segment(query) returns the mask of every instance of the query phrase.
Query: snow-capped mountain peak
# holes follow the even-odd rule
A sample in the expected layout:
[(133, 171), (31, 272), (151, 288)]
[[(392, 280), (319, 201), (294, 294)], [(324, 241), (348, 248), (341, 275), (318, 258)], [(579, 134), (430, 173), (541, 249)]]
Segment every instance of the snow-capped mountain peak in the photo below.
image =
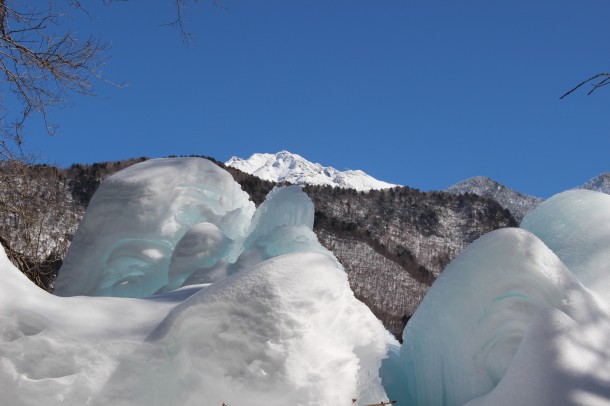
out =
[(354, 170), (340, 171), (330, 166), (326, 167), (318, 163), (312, 163), (301, 156), (287, 151), (281, 151), (275, 154), (263, 153), (253, 154), (250, 158), (244, 159), (234, 156), (224, 164), (268, 181), (285, 182), (301, 185), (325, 185), (361, 191), (368, 191), (374, 189), (382, 189), (395, 187), (396, 185), (377, 180), (360, 170)]

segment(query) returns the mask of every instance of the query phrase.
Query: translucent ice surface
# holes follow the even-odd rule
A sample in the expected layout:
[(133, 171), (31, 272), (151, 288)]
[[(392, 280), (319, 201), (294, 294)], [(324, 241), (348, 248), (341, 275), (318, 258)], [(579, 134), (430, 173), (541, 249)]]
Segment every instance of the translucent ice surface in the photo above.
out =
[(198, 158), (153, 159), (133, 166), (116, 174), (105, 181), (96, 193), (78, 230), (58, 277), (55, 294), (63, 296), (81, 295), (102, 296), (145, 297), (157, 292), (169, 291), (185, 285), (215, 282), (231, 274), (250, 267), (267, 259), (291, 252), (322, 252), (333, 256), (319, 244), (313, 230), (313, 203), (298, 185), (274, 189), (256, 211), (248, 196), (232, 178), (230, 174), (209, 161)]
[[(216, 226), (215, 236), (208, 233), (208, 237), (227, 246), (231, 241), (241, 239), (249, 227), (255, 208), (248, 196), (233, 179), (230, 174), (209, 161), (199, 158), (169, 158), (145, 161), (117, 173), (105, 181), (96, 192), (78, 229), (58, 276), (54, 293), (63, 296), (80, 295), (142, 297), (148, 296), (169, 284), (169, 268), (175, 246), (188, 231), (199, 224), (206, 222)], [(172, 276), (184, 280), (190, 271), (185, 271), (181, 261), (188, 250), (187, 245), (196, 243), (193, 235), (199, 232), (199, 239), (205, 226), (201, 226), (187, 235), (174, 259)], [(216, 246), (213, 256), (218, 256), (226, 248)]]
[(405, 405), (563, 405), (610, 405), (610, 314), (607, 285), (609, 265), (608, 252), (610, 245), (610, 197), (595, 192), (573, 191), (554, 196), (527, 216), (521, 229), (498, 230), (480, 238), (449, 265), (434, 284), (405, 329), (403, 346), (392, 348), (381, 372), (387, 395)]
[(524, 218), (521, 227), (530, 231), (539, 237), (548, 247), (554, 251), (557, 255), (585, 286), (604, 296), (606, 301), (610, 303), (610, 195), (598, 192), (586, 190), (573, 190), (559, 194), (544, 202), (539, 207)]
[(290, 186), (282, 188), (274, 188), (254, 214), (249, 231), (242, 245), (241, 254), (235, 263), (231, 268), (231, 272), (236, 272), (242, 269), (246, 269), (264, 260), (284, 254), (295, 252), (318, 252), (333, 255), (319, 243), (313, 231), (314, 207), (310, 198), (303, 192), (299, 186)]

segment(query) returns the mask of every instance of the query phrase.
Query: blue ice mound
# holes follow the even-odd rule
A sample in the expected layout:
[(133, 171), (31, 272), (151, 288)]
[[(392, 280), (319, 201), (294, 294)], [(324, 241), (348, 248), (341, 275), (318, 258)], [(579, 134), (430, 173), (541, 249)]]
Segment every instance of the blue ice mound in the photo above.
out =
[(430, 289), (403, 332), (403, 343), (397, 358), (386, 362), (391, 371), (384, 371), (382, 375), (403, 375), (395, 386), (384, 385), (389, 396), (405, 405), (461, 405), (492, 390), (498, 383), (508, 368), (532, 317), (542, 308), (561, 308), (566, 286), (579, 284), (556, 256), (537, 238), (526, 230), (502, 229), (488, 234), (475, 242), (447, 267)]
[(231, 267), (231, 273), (246, 269), (267, 259), (292, 252), (318, 252), (333, 255), (317, 241), (317, 237), (313, 231), (314, 213), (314, 205), (310, 198), (303, 192), (299, 186), (289, 186), (281, 188), (274, 188), (254, 214), (248, 233), (243, 242), (240, 255)]
[(586, 191), (571, 191), (551, 198), (528, 215), (523, 222), (524, 229), (505, 229), (492, 232), (476, 241), (448, 266), (431, 288), (403, 333), (404, 345), (392, 348), (382, 367), (381, 376), (389, 397), (407, 405), (543, 405), (563, 404), (585, 406), (610, 404), (610, 311), (607, 288), (610, 241), (610, 198), (599, 193)]
[(293, 252), (320, 252), (332, 256), (330, 252), (320, 245), (313, 231), (313, 204), (307, 195), (297, 186), (275, 188), (256, 211), (248, 196), (233, 179), (230, 174), (209, 161), (198, 158), (152, 159), (130, 167), (109, 178), (97, 191), (77, 232), (58, 277), (55, 294), (63, 296), (83, 295), (96, 296), (144, 297), (160, 292), (166, 292), (187, 285), (212, 283), (270, 258)]
[(539, 237), (562, 261), (578, 278), (585, 286), (604, 296), (606, 301), (610, 303), (610, 195), (604, 193), (586, 190), (571, 190), (554, 196), (541, 204), (538, 208), (527, 215), (522, 222), (521, 227), (530, 231)]
[(185, 284), (187, 285), (212, 283), (224, 278), (228, 275), (228, 257), (236, 244), (214, 224), (206, 222), (195, 225), (189, 229), (178, 242), (173, 250), (169, 267), (169, 283), (163, 290), (172, 290)]
[[(115, 174), (105, 181), (96, 192), (78, 229), (58, 276), (54, 293), (63, 296), (81, 295), (143, 297), (151, 295), (169, 283), (168, 273), (173, 251), (180, 239), (196, 225), (206, 222), (214, 224), (228, 241), (243, 238), (249, 226), (255, 208), (248, 196), (233, 179), (230, 174), (211, 162), (200, 158), (166, 158), (146, 161), (130, 167)], [(175, 270), (178, 275), (183, 276), (183, 271)], [(183, 241), (182, 250), (187, 243)]]

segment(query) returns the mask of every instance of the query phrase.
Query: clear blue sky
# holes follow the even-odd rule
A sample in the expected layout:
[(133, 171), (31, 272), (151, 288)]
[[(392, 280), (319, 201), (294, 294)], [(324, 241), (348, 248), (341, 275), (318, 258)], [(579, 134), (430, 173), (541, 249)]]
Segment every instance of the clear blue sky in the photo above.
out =
[(53, 114), (52, 121), (60, 124), (60, 136), (49, 138), (33, 126), (28, 131), (28, 147), (40, 151), (48, 161), (67, 166), (72, 163), (116, 160), (138, 156), (159, 157), (174, 154), (205, 154), (224, 161), (234, 155), (248, 158), (252, 153), (288, 150), (316, 162), (342, 169), (362, 169), (376, 178), (425, 190), (442, 189), (468, 177), (485, 175), (524, 193), (546, 197), (610, 170), (610, 87), (587, 97), (584, 91), (559, 101), (559, 96), (581, 80), (599, 71), (610, 71), (610, 2), (606, 0), (523, 0), (505, 1), (473, 0), (364, 1), (358, 0), (225, 0), (226, 10), (215, 9), (208, 1), (192, 4), (186, 17), (194, 39), (188, 48), (172, 28), (161, 26), (174, 18), (173, 0), (127, 1), (104, 6), (101, 1), (87, 2), (90, 17), (72, 23), (79, 32), (92, 32), (112, 44), (105, 73), (108, 79), (129, 84), (122, 89), (98, 82), (96, 98), (76, 97), (70, 106)]

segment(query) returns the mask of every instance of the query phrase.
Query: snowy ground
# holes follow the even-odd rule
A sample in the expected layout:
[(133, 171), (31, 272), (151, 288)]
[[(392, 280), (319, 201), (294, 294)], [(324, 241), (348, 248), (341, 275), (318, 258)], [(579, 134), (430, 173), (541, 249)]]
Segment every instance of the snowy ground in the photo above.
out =
[(92, 201), (59, 274), (56, 296), (39, 290), (0, 253), (0, 269), (5, 276), (0, 289), (0, 404), (15, 405), (231, 405), (335, 405), (374, 404), (392, 398), (400, 405), (610, 405), (610, 196), (588, 191), (570, 191), (547, 200), (525, 218), (522, 229), (503, 229), (482, 237), (450, 264), (430, 290), (404, 332), (404, 344), (399, 347), (365, 305), (355, 299), (341, 266), (313, 235), (313, 204), (297, 187), (275, 189), (257, 211), (229, 174), (204, 159), (153, 159), (121, 171), (104, 183)]

